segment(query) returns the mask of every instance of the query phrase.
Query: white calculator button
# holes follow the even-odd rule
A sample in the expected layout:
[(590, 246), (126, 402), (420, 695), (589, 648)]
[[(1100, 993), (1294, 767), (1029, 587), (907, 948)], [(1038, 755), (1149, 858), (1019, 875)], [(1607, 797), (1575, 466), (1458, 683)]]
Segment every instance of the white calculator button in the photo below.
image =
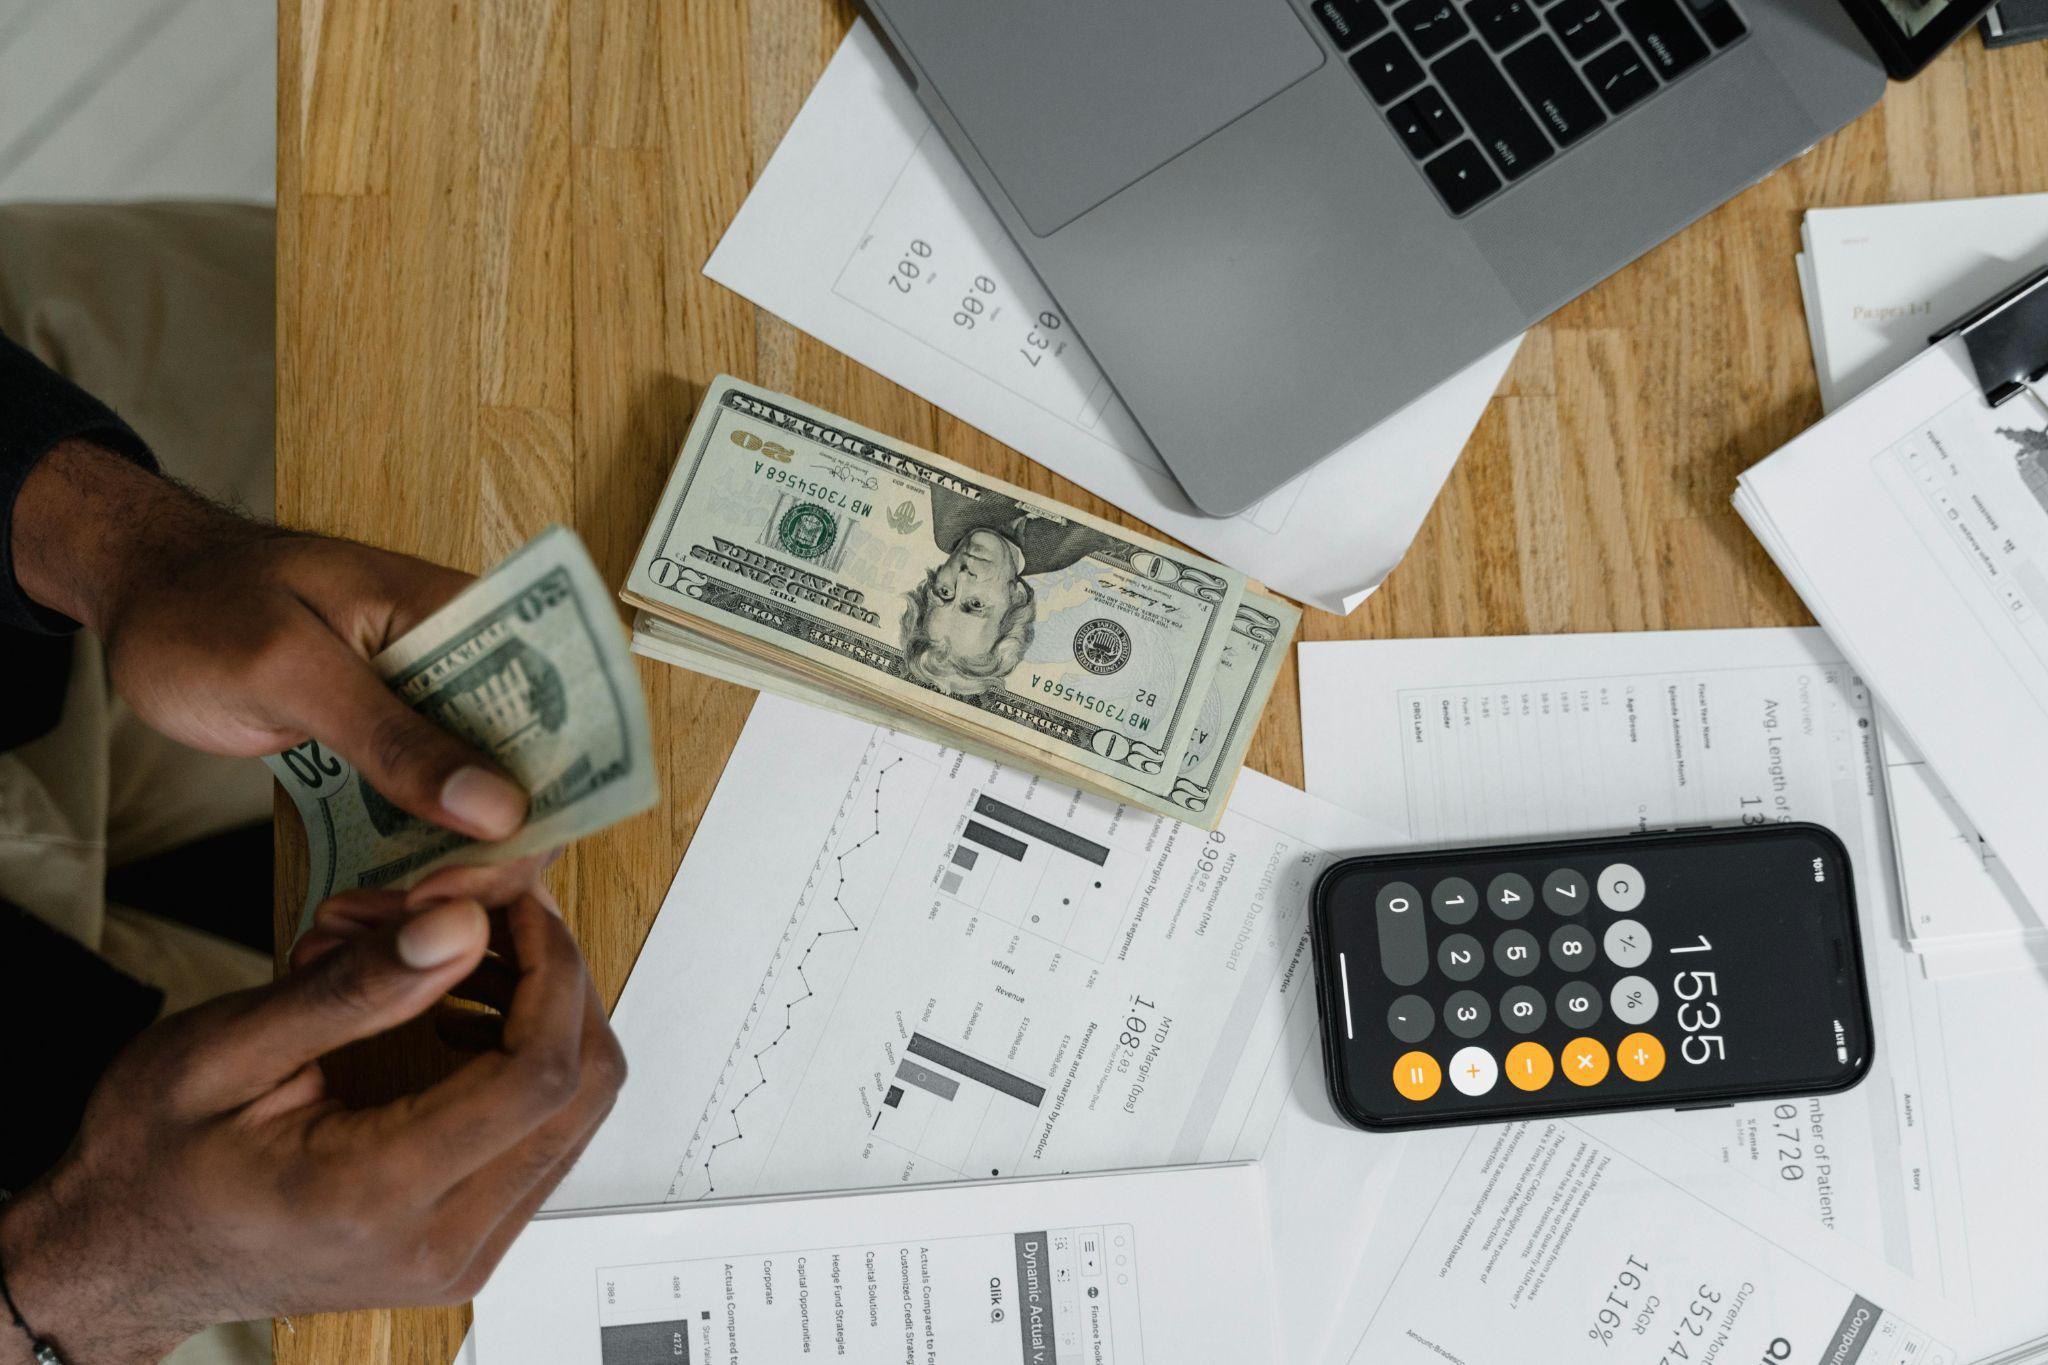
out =
[(1633, 866), (1623, 863), (1614, 863), (1603, 868), (1599, 875), (1596, 888), (1600, 901), (1609, 909), (1618, 912), (1632, 911), (1640, 905), (1645, 894), (1640, 873)]
[(1607, 957), (1617, 965), (1624, 968), (1633, 968), (1641, 965), (1648, 959), (1651, 949), (1651, 935), (1645, 926), (1633, 919), (1620, 919), (1611, 923), (1604, 932), (1604, 946)]
[(1486, 1049), (1476, 1046), (1468, 1046), (1454, 1053), (1446, 1070), (1453, 1085), (1460, 1093), (1470, 1096), (1483, 1095), (1492, 1089), (1498, 1077), (1498, 1064)]
[(1658, 1005), (1658, 996), (1655, 986), (1643, 976), (1631, 975), (1619, 979), (1610, 990), (1610, 1004), (1614, 1014), (1622, 1022), (1633, 1025), (1646, 1022), (1655, 1015)]

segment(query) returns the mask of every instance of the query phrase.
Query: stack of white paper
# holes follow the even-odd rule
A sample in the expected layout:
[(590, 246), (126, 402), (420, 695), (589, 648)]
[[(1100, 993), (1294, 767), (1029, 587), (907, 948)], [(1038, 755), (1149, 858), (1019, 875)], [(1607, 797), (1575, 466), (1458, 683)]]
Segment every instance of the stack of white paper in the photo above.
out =
[[(1824, 407), (1832, 411), (1924, 351), (1930, 336), (2048, 260), (2048, 194), (1809, 211), (1803, 223), (1799, 272)], [(2048, 927), (2016, 886), (2008, 870), (1896, 724), (1880, 724), (1897, 855), (1904, 929), (1930, 974), (1954, 976), (2048, 963)], [(1768, 508), (1758, 508), (1761, 531), (1769, 540)], [(2022, 414), (2004, 419), (2002, 425), (2023, 429)]]
[(1354, 610), (1403, 556), (1520, 343), (1508, 342), (1236, 518), (1205, 517), (1191, 505), (927, 117), (865, 22), (855, 24), (704, 269), (707, 275), (840, 351), (1150, 524), (1290, 597), (1336, 613)]

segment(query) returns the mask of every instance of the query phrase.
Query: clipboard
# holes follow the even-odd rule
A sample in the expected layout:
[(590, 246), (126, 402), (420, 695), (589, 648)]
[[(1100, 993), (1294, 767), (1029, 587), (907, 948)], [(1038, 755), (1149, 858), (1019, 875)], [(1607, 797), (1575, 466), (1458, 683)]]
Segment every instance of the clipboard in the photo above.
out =
[(2026, 391), (2048, 412), (2048, 402), (2038, 386), (2048, 373), (2048, 267), (2041, 268), (1930, 338), (1930, 345), (1938, 345), (1951, 336), (1961, 337), (1987, 403), (1995, 408)]

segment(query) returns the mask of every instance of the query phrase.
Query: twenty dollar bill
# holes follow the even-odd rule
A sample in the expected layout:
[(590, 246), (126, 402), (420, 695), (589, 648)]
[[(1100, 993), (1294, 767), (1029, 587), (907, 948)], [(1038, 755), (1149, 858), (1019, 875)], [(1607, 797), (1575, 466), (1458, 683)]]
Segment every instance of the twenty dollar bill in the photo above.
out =
[(313, 740), (264, 760), (296, 804), (307, 835), (311, 867), (302, 928), (321, 899), (353, 887), (408, 887), (442, 864), (506, 862), (589, 834), (651, 806), (658, 797), (644, 699), (609, 595), (579, 538), (558, 525), (546, 530), (371, 661), (406, 705), (471, 743), (510, 773), (531, 795), (527, 822), (510, 840), (485, 844), (408, 815), (369, 785), (351, 766)]

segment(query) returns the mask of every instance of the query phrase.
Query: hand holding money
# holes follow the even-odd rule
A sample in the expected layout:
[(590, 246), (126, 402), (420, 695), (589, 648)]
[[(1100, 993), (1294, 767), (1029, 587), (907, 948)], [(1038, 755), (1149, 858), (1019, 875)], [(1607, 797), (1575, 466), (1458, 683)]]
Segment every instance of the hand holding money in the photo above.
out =
[(634, 649), (664, 660), (925, 735), (1209, 828), (1218, 820), (1300, 615), (1228, 569), (849, 423), (813, 407), (724, 376), (714, 380), (658, 506), (621, 596), (643, 610)]
[(401, 809), (345, 761), (314, 738), (265, 760), (298, 808), (307, 835), (311, 873), (302, 926), (320, 900), (353, 887), (404, 888), (444, 864), (506, 862), (582, 837), (652, 805), (658, 795), (643, 697), (605, 588), (579, 539), (554, 526), (456, 596), (370, 662), (405, 705), (491, 758), (530, 794), (526, 819), (510, 837), (486, 844)]

